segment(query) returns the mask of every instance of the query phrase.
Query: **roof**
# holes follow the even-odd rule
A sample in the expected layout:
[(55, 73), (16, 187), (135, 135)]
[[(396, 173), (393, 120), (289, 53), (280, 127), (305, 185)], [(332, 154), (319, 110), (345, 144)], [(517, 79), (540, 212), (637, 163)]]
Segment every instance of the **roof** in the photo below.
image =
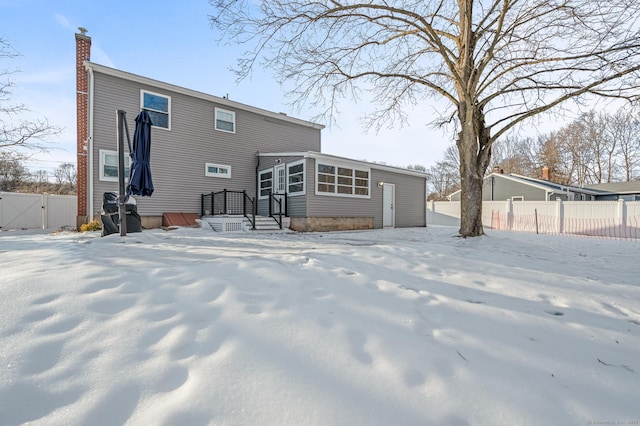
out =
[(640, 180), (635, 182), (617, 182), (611, 183), (591, 184), (585, 185), (585, 187), (596, 190), (606, 191), (611, 193), (622, 194), (633, 194), (637, 193), (640, 194)]
[[(580, 193), (590, 195), (603, 195), (610, 194), (609, 191), (579, 187), (571, 185), (563, 185), (553, 182), (545, 180), (533, 178), (516, 174), (491, 173), (483, 178), (486, 179), (492, 177), (498, 177), (526, 184), (546, 191), (550, 193), (559, 194), (565, 194), (569, 192)], [(450, 197), (462, 190), (458, 190), (449, 195)]]
[(283, 152), (273, 153), (259, 152), (257, 155), (267, 157), (298, 157), (337, 161), (352, 164), (361, 164), (373, 169), (419, 177), (426, 179), (429, 176), (425, 173), (418, 171), (406, 169), (399, 167), (384, 165), (382, 164), (347, 158), (334, 155), (311, 151), (307, 151), (305, 152)]
[(581, 193), (591, 195), (603, 195), (608, 193), (608, 191), (599, 190), (580, 187), (572, 185), (564, 185), (549, 181), (540, 179), (533, 178), (516, 174), (511, 174), (507, 175), (512, 177), (522, 182), (522, 181), (532, 183), (541, 186), (545, 187), (547, 190), (551, 190), (555, 193), (565, 193), (568, 191)]
[(209, 101), (232, 108), (262, 115), (271, 118), (320, 130), (324, 128), (324, 125), (292, 117), (285, 114), (266, 110), (205, 93), (164, 82), (102, 65), (85, 60), (84, 65), (88, 70), (123, 79), (139, 83), (201, 99)]

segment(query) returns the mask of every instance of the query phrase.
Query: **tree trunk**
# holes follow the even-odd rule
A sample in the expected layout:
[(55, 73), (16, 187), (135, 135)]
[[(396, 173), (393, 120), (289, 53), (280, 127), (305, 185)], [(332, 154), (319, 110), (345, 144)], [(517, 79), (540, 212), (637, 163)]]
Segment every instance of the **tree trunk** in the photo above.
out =
[(461, 194), (461, 224), (459, 232), (462, 237), (476, 237), (484, 234), (482, 222), (483, 182), (484, 174), (490, 161), (492, 140), (489, 135), (489, 131), (485, 126), (484, 114), (479, 108), (471, 105), (460, 104), (458, 111), (461, 127), (457, 142), (460, 158)]

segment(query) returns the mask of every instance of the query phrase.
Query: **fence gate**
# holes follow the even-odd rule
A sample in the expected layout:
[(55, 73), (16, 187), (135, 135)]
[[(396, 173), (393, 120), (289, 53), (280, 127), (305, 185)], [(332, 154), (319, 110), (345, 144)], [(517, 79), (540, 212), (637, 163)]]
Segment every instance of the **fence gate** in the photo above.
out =
[(77, 196), (71, 196), (54, 195), (44, 194), (29, 194), (0, 192), (0, 229), (31, 229), (68, 226), (75, 228), (77, 211)]

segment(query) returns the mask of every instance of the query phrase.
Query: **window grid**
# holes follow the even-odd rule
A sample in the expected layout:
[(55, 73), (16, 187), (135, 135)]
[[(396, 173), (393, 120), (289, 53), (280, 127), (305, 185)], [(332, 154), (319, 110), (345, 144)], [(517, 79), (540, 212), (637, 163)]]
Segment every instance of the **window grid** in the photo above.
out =
[(304, 162), (299, 162), (288, 165), (288, 187), (287, 191), (289, 195), (297, 195), (305, 193), (304, 178)]
[(357, 197), (369, 197), (369, 171), (355, 169), (351, 168), (318, 163), (317, 166), (317, 193), (332, 194)]
[(260, 172), (259, 177), (259, 198), (264, 198), (268, 197), (270, 192), (272, 192), (273, 180), (273, 174), (272, 170), (267, 170), (269, 171), (264, 171)]

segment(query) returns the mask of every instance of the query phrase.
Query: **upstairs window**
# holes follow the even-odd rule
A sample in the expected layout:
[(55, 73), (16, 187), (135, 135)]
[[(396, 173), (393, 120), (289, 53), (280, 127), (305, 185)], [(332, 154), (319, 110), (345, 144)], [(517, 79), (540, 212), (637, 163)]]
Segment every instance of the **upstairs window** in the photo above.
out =
[(230, 111), (217, 108), (215, 108), (215, 130), (223, 131), (231, 133), (235, 133), (235, 112)]
[(142, 90), (141, 91), (141, 109), (146, 110), (149, 114), (154, 128), (155, 127), (162, 128), (170, 130), (170, 125), (171, 97)]

